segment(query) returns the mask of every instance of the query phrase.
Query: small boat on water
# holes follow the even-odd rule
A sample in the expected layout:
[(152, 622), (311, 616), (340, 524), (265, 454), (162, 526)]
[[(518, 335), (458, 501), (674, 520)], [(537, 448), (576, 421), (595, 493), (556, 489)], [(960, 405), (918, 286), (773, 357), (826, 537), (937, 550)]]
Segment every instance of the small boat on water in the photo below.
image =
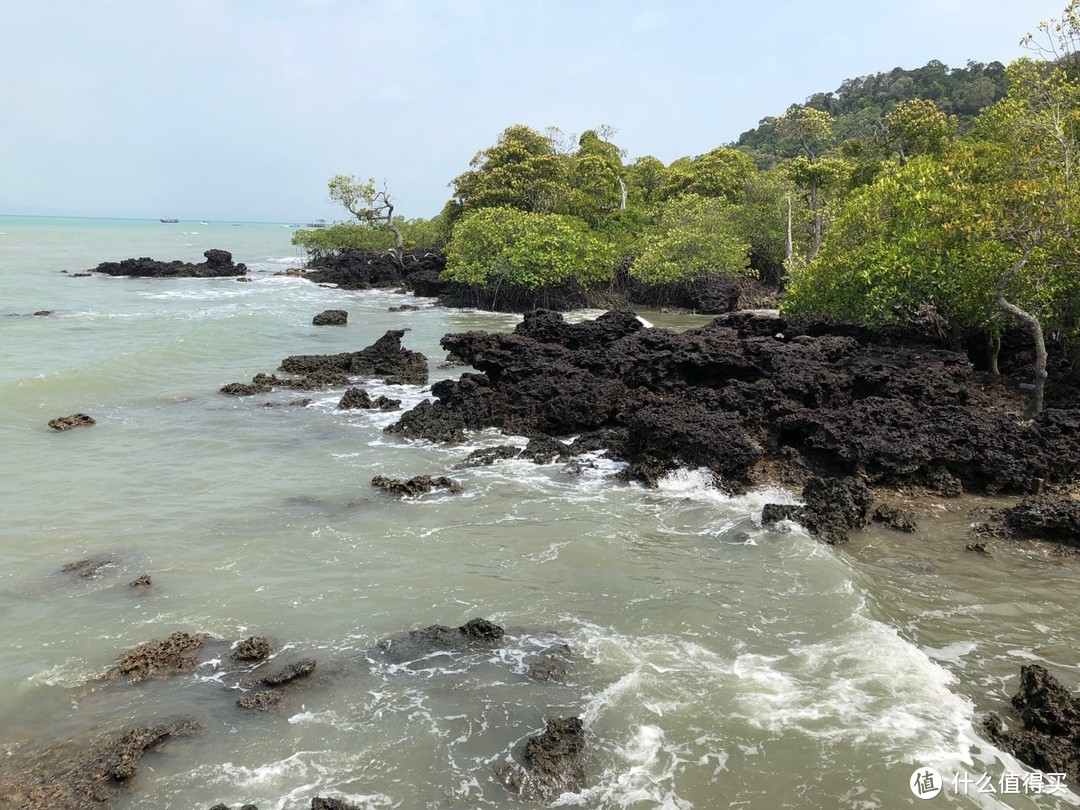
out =
[(323, 228), (327, 227), (327, 222), (323, 219), (317, 219), (313, 221), (306, 224), (308, 228)]
[(160, 218), (160, 222), (163, 223), (177, 223), (180, 221), (176, 218)]

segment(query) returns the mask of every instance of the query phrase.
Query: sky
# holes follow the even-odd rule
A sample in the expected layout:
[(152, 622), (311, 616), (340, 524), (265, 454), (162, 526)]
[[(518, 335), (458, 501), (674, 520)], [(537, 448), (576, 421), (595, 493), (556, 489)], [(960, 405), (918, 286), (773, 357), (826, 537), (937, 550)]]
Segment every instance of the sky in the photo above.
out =
[(4, 0), (0, 42), (0, 214), (24, 214), (294, 222), (347, 217), (328, 200), (327, 180), (339, 172), (384, 182), (405, 217), (433, 217), (451, 195), (450, 182), (509, 125), (555, 126), (571, 134), (607, 124), (618, 131), (613, 140), (632, 158), (650, 154), (664, 161), (707, 152), (816, 92), (836, 90), (844, 79), (937, 60), (959, 68), (969, 60), (1007, 62), (1025, 53), (1018, 41), (1041, 20), (1060, 15), (1066, 0), (907, 0), (901, 3), (838, 0), (706, 1), (546, 0)]

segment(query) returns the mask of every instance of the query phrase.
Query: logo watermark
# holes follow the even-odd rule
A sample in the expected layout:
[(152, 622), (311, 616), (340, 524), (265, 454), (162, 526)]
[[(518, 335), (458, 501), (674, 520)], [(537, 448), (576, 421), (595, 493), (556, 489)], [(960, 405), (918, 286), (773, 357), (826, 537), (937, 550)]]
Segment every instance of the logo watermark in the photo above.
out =
[(1036, 795), (1061, 795), (1067, 792), (1066, 773), (1045, 773), (1041, 772), (1017, 773), (1006, 771), (996, 778), (987, 773), (973, 774), (963, 771), (953, 774), (951, 781), (946, 781), (938, 771), (926, 766), (920, 766), (909, 777), (909, 786), (913, 795), (920, 799), (931, 799), (937, 796), (948, 786), (953, 793), (960, 795), (993, 794)]

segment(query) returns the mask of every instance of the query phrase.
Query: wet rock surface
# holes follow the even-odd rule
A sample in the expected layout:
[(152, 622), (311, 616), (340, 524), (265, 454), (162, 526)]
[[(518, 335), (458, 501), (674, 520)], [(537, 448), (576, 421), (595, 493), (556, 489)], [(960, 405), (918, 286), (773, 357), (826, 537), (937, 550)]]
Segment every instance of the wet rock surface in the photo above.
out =
[(346, 310), (332, 309), (334, 310), (326, 310), (314, 316), (312, 323), (315, 326), (337, 325), (342, 326), (347, 325), (348, 315)]
[(96, 420), (86, 414), (80, 413), (57, 418), (48, 422), (48, 427), (56, 431), (66, 431), (77, 427), (90, 426), (96, 424)]
[(1017, 505), (1005, 510), (1004, 517), (1005, 524), (1014, 537), (1042, 539), (1080, 547), (1080, 501), (1069, 493), (1064, 491), (1056, 491), (1021, 500)]
[(630, 462), (629, 476), (650, 484), (677, 466), (707, 467), (718, 476), (721, 486), (734, 493), (774, 477), (778, 469), (792, 479), (859, 477), (871, 486), (916, 485), (941, 494), (1035, 492), (1040, 483), (1072, 480), (1080, 466), (1080, 409), (1049, 409), (1032, 421), (1021, 421), (1016, 415), (984, 406), (968, 357), (904, 333), (875, 335), (860, 327), (789, 319), (732, 316), (683, 333), (647, 328), (630, 312), (609, 312), (594, 321), (568, 324), (557, 313), (541, 310), (528, 313), (511, 334), (468, 332), (444, 336), (442, 346), (478, 371), (431, 387), (437, 399), (408, 411), (387, 432), (441, 442), (462, 442), (466, 431), (493, 427), (528, 438), (579, 436), (605, 431), (611, 456)]
[(162, 640), (155, 640), (139, 645), (121, 656), (115, 665), (106, 672), (104, 678), (111, 680), (124, 680), (134, 683), (159, 675), (194, 669), (199, 660), (192, 653), (200, 648), (210, 637), (206, 634), (191, 634), (184, 632), (177, 632)]
[(381, 379), (390, 384), (426, 384), (428, 377), (427, 359), (423, 354), (402, 348), (401, 342), (406, 330), (389, 330), (373, 344), (358, 352), (344, 353), (333, 355), (298, 355), (285, 358), (279, 369), (288, 374), (305, 375), (322, 372), (362, 377), (370, 379)]
[(259, 636), (251, 636), (237, 645), (231, 654), (231, 659), (238, 662), (247, 663), (259, 662), (269, 657), (273, 650), (272, 646), (266, 638)]
[(263, 685), (271, 687), (279, 687), (300, 679), (309, 677), (315, 670), (317, 666), (315, 659), (305, 659), (286, 665), (272, 673), (263, 676), (258, 680)]
[(789, 505), (767, 504), (763, 507), (762, 518), (763, 525), (774, 524), (782, 520), (790, 520), (802, 524), (813, 535), (830, 544), (845, 542), (848, 538), (847, 531), (865, 526), (869, 520), (869, 512), (873, 502), (873, 496), (864, 481), (853, 478), (813, 477), (804, 486), (802, 495), (805, 505)]
[(401, 400), (388, 398), (384, 394), (373, 398), (363, 389), (356, 387), (352, 387), (347, 390), (337, 405), (338, 410), (356, 409), (368, 409), (390, 411), (400, 409)]
[[(406, 330), (389, 330), (373, 344), (357, 352), (328, 355), (296, 355), (285, 358), (279, 369), (292, 377), (280, 377), (276, 374), (257, 373), (250, 383), (235, 382), (224, 385), (218, 391), (223, 394), (234, 396), (247, 396), (270, 393), (276, 388), (301, 391), (348, 387), (354, 377), (381, 379), (390, 384), (426, 384), (428, 377), (427, 358), (421, 353), (405, 349), (400, 344)], [(381, 396), (369, 401), (371, 405), (348, 405), (345, 407), (371, 407), (392, 411), (401, 402)]]
[(1022, 665), (1019, 690), (1010, 702), (1022, 721), (1022, 728), (1006, 729), (1001, 717), (993, 711), (983, 718), (982, 726), (990, 741), (1013, 754), (1023, 762), (1046, 773), (1064, 773), (1073, 784), (1080, 782), (1080, 700), (1040, 665)]
[(190, 717), (174, 721), (152, 725), (138, 725), (100, 735), (92, 740), (79, 744), (65, 744), (14, 759), (8, 758), (0, 768), (0, 807), (22, 810), (85, 810), (110, 804), (129, 788), (135, 779), (140, 761), (147, 751), (168, 739), (192, 734), (200, 729), (199, 723)]
[(527, 801), (545, 803), (552, 801), (565, 792), (580, 792), (585, 786), (584, 758), (585, 746), (584, 724), (580, 718), (571, 717), (559, 719), (548, 719), (545, 732), (527, 739), (520, 754), (521, 765), (508, 765), (498, 770), (497, 776), (510, 792)]
[(430, 657), (432, 653), (461, 651), (471, 648), (487, 649), (499, 643), (505, 637), (505, 631), (501, 626), (482, 618), (474, 618), (462, 626), (452, 627), (435, 624), (424, 628), (411, 630), (404, 634), (381, 640), (376, 647), (377, 651), (388, 656), (392, 661), (399, 662), (413, 661)]
[(125, 259), (119, 262), (103, 262), (90, 271), (115, 276), (152, 277), (222, 277), (243, 276), (248, 272), (245, 264), (234, 264), (230, 252), (218, 249), (211, 249), (204, 252), (205, 262), (196, 264), (177, 261), (164, 262), (145, 257)]
[(100, 557), (83, 559), (64, 564), (60, 569), (62, 573), (66, 573), (74, 575), (82, 579), (91, 579), (98, 578), (106, 568), (114, 567), (116, 563), (111, 557)]
[(363, 810), (358, 805), (339, 799), (331, 797), (314, 797), (311, 801), (311, 810)]
[(459, 482), (447, 477), (433, 477), (429, 475), (420, 475), (407, 480), (395, 479), (384, 476), (376, 476), (372, 478), (372, 485), (380, 488), (389, 493), (403, 497), (417, 497), (430, 492), (434, 489), (443, 489), (452, 494), (458, 494), (463, 490)]
[(893, 530), (905, 532), (914, 532), (917, 528), (916, 516), (914, 512), (890, 505), (882, 504), (875, 509), (871, 517), (871, 521), (881, 523)]
[(405, 286), (419, 295), (437, 295), (450, 286), (438, 279), (447, 264), (442, 255), (423, 252), (406, 252), (400, 265), (393, 256), (384, 251), (345, 250), (339, 253), (316, 257), (310, 263), (304, 277), (317, 284), (333, 284), (342, 289), (355, 290), (378, 288), (389, 289)]

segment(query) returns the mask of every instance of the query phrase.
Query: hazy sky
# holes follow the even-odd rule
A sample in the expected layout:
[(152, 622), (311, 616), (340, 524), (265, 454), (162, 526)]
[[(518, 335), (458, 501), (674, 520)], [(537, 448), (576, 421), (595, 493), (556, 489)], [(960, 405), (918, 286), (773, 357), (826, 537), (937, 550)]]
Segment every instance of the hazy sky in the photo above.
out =
[(448, 183), (509, 124), (578, 131), (609, 123), (631, 158), (651, 153), (663, 161), (706, 152), (815, 92), (834, 90), (846, 78), (939, 60), (960, 67), (968, 60), (1006, 62), (1023, 53), (1018, 40), (1041, 20), (1059, 14), (1066, 0), (906, 0), (902, 2), (782, 0), (644, 3), (631, 0), (210, 0), (4, 0), (0, 37), (0, 166), (0, 212), (297, 222), (345, 216), (327, 201), (326, 181), (337, 172), (385, 178), (404, 216), (433, 216), (449, 196)]

